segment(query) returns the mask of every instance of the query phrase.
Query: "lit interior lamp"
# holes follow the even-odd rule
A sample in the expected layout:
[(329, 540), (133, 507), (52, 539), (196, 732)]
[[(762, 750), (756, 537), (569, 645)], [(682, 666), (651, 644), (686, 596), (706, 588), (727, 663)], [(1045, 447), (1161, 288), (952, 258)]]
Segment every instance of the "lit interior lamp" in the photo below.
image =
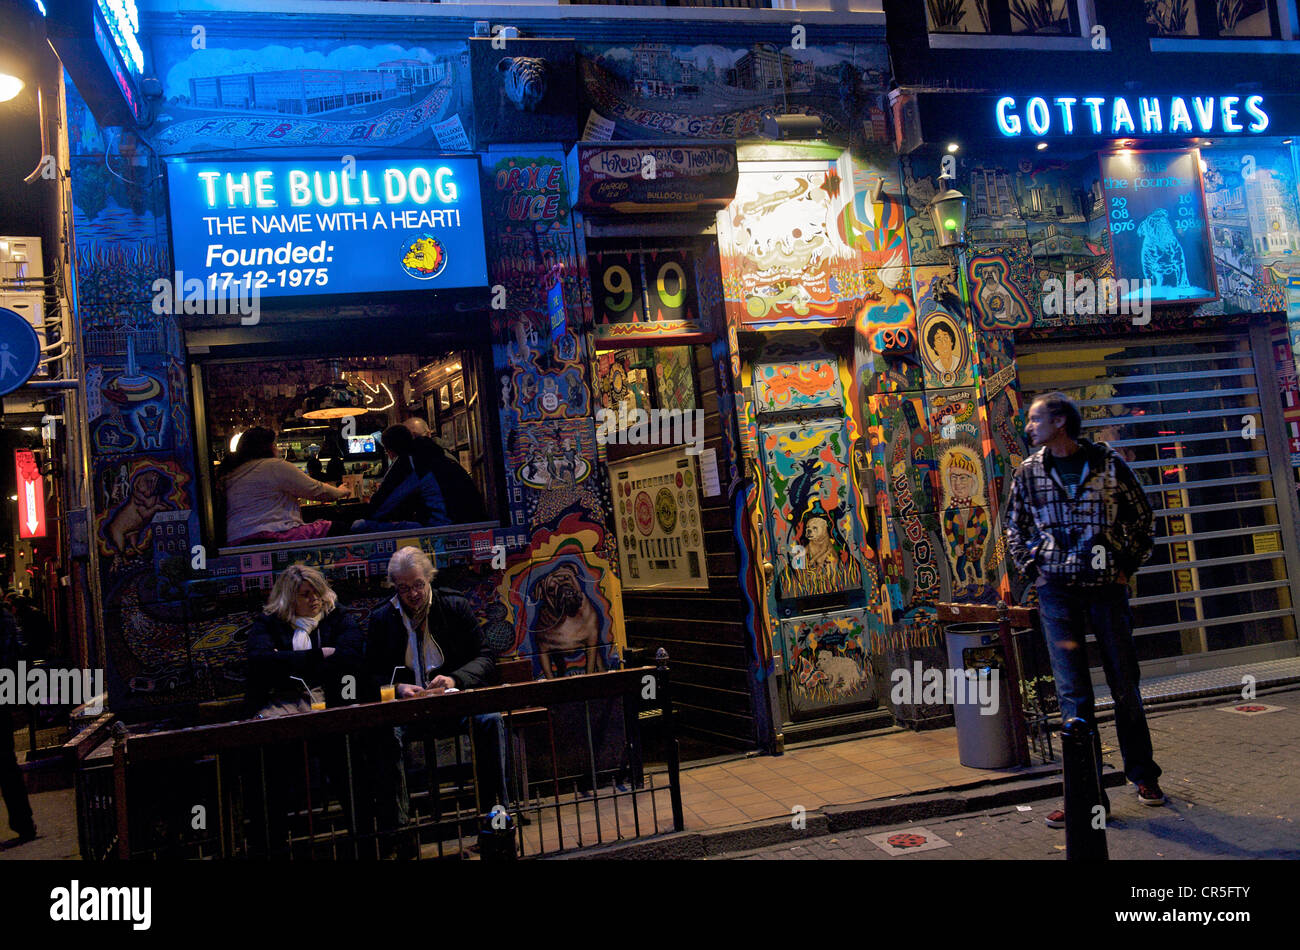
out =
[(14, 75), (0, 71), (0, 102), (6, 102), (15, 98), (22, 91), (25, 86), (24, 80)]
[(367, 411), (364, 398), (357, 390), (344, 383), (335, 383), (316, 387), (310, 391), (304, 399), (302, 417), (315, 420), (344, 418), (361, 415)]
[(945, 248), (958, 246), (963, 243), (967, 216), (967, 196), (950, 186), (951, 178), (947, 176), (940, 177), (941, 190), (931, 202), (929, 210), (940, 246)]
[(238, 445), (243, 433), (237, 430), (232, 436), (229, 442), (229, 451), (233, 453), (237, 450)]

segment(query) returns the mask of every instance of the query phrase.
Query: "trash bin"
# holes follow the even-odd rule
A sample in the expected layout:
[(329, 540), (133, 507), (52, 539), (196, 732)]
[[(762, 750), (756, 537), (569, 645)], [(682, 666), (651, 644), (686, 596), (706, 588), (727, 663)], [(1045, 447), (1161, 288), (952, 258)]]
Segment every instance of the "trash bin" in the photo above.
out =
[(957, 623), (946, 627), (946, 636), (949, 671), (945, 679), (945, 691), (951, 683), (954, 715), (958, 739), (959, 760), (962, 765), (974, 768), (1007, 768), (1017, 764), (1009, 696), (1009, 678), (997, 623)]

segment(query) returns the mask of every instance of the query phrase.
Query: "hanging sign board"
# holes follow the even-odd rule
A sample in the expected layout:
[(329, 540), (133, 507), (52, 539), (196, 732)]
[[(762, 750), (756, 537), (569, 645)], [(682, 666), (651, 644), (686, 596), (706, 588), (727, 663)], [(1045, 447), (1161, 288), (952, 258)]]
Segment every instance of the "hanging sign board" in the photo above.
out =
[(146, 62), (140, 31), (140, 18), (135, 0), (47, 0), (47, 27), (50, 38), (65, 68), (101, 126), (143, 126), (147, 108), (139, 84), (145, 76)]
[(46, 536), (47, 530), (45, 507), (45, 484), (33, 453), (28, 450), (16, 450), (15, 455), (19, 534), (21, 539), (42, 538)]
[(660, 212), (724, 208), (735, 194), (738, 172), (735, 144), (728, 142), (704, 142), (682, 145), (647, 142), (621, 142), (617, 143), (578, 143), (570, 153), (570, 183), (576, 189), (573, 204), (579, 211)]
[(666, 588), (704, 589), (708, 587), (699, 483), (694, 462), (682, 446), (608, 466), (614, 498), (621, 580), (624, 591)]
[(487, 284), (478, 160), (472, 158), (354, 159), (246, 161), (174, 161), (167, 165), (174, 267), (186, 280), (199, 279), (210, 297), (231, 292), (231, 286), (255, 287), (261, 296), (272, 297), (478, 287)]
[(1101, 155), (1101, 166), (1118, 292), (1131, 300), (1148, 299), (1154, 305), (1198, 303), (1217, 299), (1218, 295), (1197, 150), (1177, 151), (1126, 151)]

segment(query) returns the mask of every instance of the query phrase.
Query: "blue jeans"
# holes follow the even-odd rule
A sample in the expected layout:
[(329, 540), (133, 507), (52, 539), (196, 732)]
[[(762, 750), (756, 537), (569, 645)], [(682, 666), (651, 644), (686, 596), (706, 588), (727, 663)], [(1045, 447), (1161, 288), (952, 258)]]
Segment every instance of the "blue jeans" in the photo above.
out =
[(435, 755), (433, 740), (472, 731), (475, 755), (473, 765), (482, 813), (487, 813), (498, 801), (509, 809), (506, 754), (507, 750), (504, 721), (500, 713), (487, 713), (464, 718), (457, 723), (444, 723), (432, 728), (417, 726), (395, 727), (390, 730), (380, 730), (376, 738), (378, 745), (375, 777), (379, 786), (377, 808), (381, 833), (399, 832), (409, 824), (409, 793), (406, 781), (403, 752), (407, 736), (426, 740), (426, 767), (431, 768), (431, 759)]
[[(1116, 728), (1126, 777), (1133, 783), (1154, 782), (1162, 773), (1153, 758), (1152, 744), (1139, 689), (1139, 667), (1133, 640), (1127, 585), (1113, 584), (1096, 587), (1080, 587), (1049, 581), (1038, 587), (1041, 621), (1049, 653), (1063, 722), (1075, 716), (1096, 725), (1095, 700), (1087, 656), (1085, 635), (1095, 636), (1105, 676), (1114, 699)], [(1096, 743), (1098, 769), (1101, 765), (1100, 738)]]

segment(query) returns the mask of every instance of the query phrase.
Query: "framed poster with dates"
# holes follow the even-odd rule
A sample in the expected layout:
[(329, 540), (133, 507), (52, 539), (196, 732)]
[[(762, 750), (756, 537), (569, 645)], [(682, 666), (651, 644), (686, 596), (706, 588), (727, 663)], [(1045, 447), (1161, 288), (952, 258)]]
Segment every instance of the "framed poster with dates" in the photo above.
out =
[(645, 590), (667, 588), (704, 589), (708, 587), (699, 479), (694, 459), (687, 455), (684, 445), (609, 465), (622, 585), (626, 590)]
[(1100, 156), (1119, 303), (1148, 299), (1154, 305), (1208, 302), (1218, 297), (1208, 223), (1203, 193), (1199, 152), (1195, 150), (1123, 151)]

